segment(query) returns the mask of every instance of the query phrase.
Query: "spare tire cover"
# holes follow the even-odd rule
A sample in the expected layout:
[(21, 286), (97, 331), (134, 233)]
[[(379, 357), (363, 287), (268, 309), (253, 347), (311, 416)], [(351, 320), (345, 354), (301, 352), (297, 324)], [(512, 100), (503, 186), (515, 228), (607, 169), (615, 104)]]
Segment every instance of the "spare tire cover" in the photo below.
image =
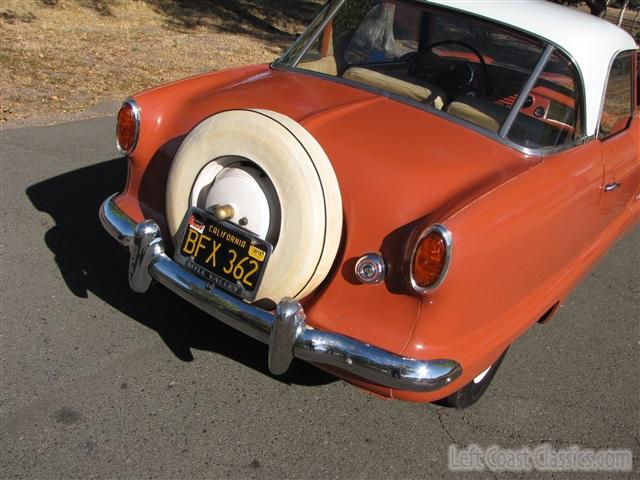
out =
[(307, 130), (289, 117), (272, 111), (260, 110), (232, 110), (216, 114), (199, 123), (186, 137), (176, 155), (169, 174), (166, 193), (167, 221), (175, 246), (179, 227), (190, 205), (191, 194), (196, 178), (205, 167), (216, 169), (212, 163), (230, 157), (240, 157), (248, 160), (264, 171), (275, 188), (280, 206), (280, 227), (278, 239), (267, 265), (256, 299), (269, 299), (276, 303), (285, 297), (301, 298), (312, 292), (325, 278), (332, 266), (339, 246), (342, 230), (342, 204), (339, 186), (334, 170), (324, 150)]

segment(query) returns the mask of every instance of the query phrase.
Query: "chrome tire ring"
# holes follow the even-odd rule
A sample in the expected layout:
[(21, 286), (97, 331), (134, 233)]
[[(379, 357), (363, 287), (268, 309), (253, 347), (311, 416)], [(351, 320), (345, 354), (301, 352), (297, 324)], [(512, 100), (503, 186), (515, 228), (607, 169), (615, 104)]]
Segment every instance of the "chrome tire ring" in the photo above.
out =
[(280, 208), (275, 190), (265, 173), (256, 166), (244, 159), (233, 157), (227, 157), (213, 160), (203, 168), (196, 178), (190, 196), (190, 205), (212, 212), (216, 206), (223, 205), (231, 206), (234, 214), (230, 221), (249, 230), (261, 238), (275, 244), (278, 237), (280, 225)]

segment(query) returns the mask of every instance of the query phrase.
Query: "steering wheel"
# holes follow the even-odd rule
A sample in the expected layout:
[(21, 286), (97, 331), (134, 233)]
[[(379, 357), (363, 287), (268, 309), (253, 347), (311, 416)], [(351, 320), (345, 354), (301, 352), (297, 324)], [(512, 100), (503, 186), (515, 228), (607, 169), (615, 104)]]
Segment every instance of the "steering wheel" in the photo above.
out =
[(443, 40), (428, 45), (417, 52), (411, 60), (408, 70), (408, 74), (416, 78), (423, 78), (421, 70), (423, 58), (435, 48), (447, 44), (461, 46), (473, 53), (478, 59), (481, 66), (479, 70), (475, 68), (467, 62), (458, 62), (449, 70), (444, 71), (439, 74), (436, 80), (437, 85), (443, 89), (448, 98), (453, 98), (462, 93), (477, 97), (481, 97), (484, 93), (487, 87), (488, 79), (488, 70), (486, 62), (482, 55), (472, 46), (464, 42), (456, 40)]

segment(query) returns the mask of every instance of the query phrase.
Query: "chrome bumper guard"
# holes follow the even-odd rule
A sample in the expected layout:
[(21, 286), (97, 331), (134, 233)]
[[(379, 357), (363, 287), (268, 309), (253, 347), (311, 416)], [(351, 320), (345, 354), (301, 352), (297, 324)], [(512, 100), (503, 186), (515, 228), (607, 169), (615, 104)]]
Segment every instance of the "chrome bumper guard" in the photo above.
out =
[(339, 334), (325, 332), (305, 326), (305, 313), (300, 303), (290, 298), (283, 299), (278, 305), (274, 313), (253, 306), (216, 287), (183, 267), (166, 255), (159, 226), (150, 219), (137, 224), (118, 207), (114, 195), (104, 201), (99, 211), (100, 219), (107, 232), (130, 250), (129, 281), (132, 290), (141, 293), (146, 292), (154, 279), (199, 308), (232, 327), (264, 343), (269, 346), (268, 363), (270, 371), (276, 375), (285, 373), (294, 357), (313, 363), (333, 366), (372, 383), (399, 390), (426, 392), (435, 390), (448, 384), (460, 376), (463, 368), (454, 360), (422, 360), (406, 358)]

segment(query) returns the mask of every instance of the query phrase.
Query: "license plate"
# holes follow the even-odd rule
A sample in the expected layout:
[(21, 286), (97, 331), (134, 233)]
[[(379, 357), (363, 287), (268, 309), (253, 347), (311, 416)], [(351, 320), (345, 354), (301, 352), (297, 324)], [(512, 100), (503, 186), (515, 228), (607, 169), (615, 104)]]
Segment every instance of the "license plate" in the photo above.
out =
[(176, 261), (213, 284), (249, 301), (254, 300), (273, 246), (247, 230), (227, 222), (221, 222), (208, 212), (192, 207), (187, 213), (180, 230), (180, 243), (175, 255)]

